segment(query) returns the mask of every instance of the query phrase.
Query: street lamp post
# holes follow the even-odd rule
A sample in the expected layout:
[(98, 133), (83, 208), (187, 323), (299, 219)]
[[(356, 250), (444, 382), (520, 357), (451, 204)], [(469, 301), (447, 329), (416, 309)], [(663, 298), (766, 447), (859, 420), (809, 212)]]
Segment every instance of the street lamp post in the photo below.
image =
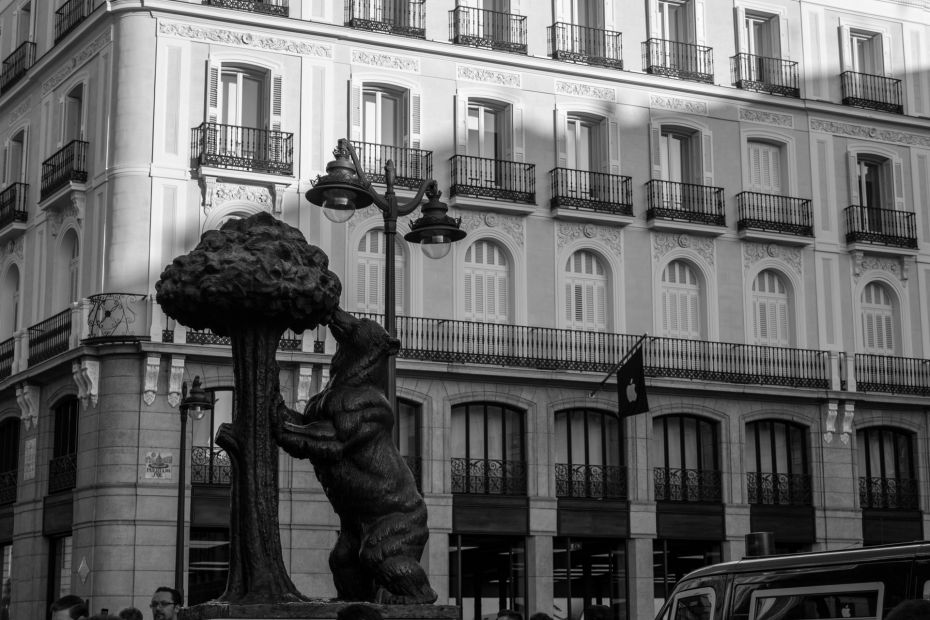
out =
[(179, 410), (181, 422), (181, 432), (178, 474), (178, 488), (175, 559), (175, 589), (181, 593), (183, 601), (184, 589), (183, 585), (184, 565), (184, 535), (185, 511), (187, 432), (187, 421), (189, 414), (197, 420), (203, 419), (204, 415), (213, 409), (212, 397), (202, 388), (200, 377), (195, 375), (189, 394), (186, 382), (182, 383), (182, 399), (179, 405)]
[[(423, 180), (414, 198), (400, 205), (394, 190), (395, 168), (393, 160), (388, 160), (384, 166), (386, 191), (383, 196), (376, 192), (361, 166), (356, 152), (351, 142), (343, 137), (333, 152), (336, 159), (327, 164), (326, 174), (318, 177), (306, 196), (311, 203), (321, 206), (328, 219), (337, 223), (348, 221), (355, 209), (375, 205), (383, 215), (385, 245), (384, 290), (384, 326), (390, 337), (396, 337), (395, 279), (395, 240), (398, 216), (410, 215), (420, 204), (425, 194), (429, 201), (421, 207), (421, 217), (411, 224), (411, 230), (404, 237), (408, 242), (420, 244), (423, 253), (430, 258), (439, 259), (448, 254), (452, 243), (466, 237), (466, 232), (460, 228), (460, 220), (447, 215), (447, 206), (439, 200), (441, 194), (435, 180)], [(388, 401), (395, 410), (396, 376), (396, 359), (392, 356), (389, 360), (385, 391)]]

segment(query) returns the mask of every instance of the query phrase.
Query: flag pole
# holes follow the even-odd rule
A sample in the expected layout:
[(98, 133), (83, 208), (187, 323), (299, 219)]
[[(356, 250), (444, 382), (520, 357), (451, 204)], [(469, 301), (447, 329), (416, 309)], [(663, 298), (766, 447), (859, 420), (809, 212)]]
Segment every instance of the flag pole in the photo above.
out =
[(595, 396), (601, 389), (604, 385), (620, 368), (632, 355), (648, 336), (648, 333), (644, 333), (625, 354), (621, 360), (613, 366), (596, 388), (589, 393), (588, 397), (591, 398)]

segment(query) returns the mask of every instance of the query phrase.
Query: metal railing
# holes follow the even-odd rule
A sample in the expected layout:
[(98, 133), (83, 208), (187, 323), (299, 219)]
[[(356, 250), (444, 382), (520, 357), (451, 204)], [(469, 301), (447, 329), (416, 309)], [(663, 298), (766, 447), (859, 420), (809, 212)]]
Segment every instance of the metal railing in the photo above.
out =
[(263, 14), (288, 17), (289, 13), (289, 5), (288, 0), (202, 0), (203, 4), (209, 6), (220, 7)]
[(622, 466), (586, 465), (578, 465), (555, 463), (556, 493), (557, 497), (589, 498), (602, 499), (627, 499), (627, 468)]
[(722, 502), (722, 495), (721, 472), (716, 470), (708, 470), (656, 467), (654, 472), (655, 501), (689, 502)]
[(27, 199), (28, 191), (28, 184), (17, 182), (11, 184), (0, 193), (0, 229), (16, 222), (26, 222), (28, 215)]
[(71, 310), (67, 309), (28, 328), (29, 349), (28, 354), (28, 364), (31, 366), (61, 353), (68, 351), (71, 332), (72, 314)]
[(712, 48), (693, 44), (655, 38), (651, 38), (642, 43), (643, 67), (646, 73), (709, 83), (713, 83), (713, 65)]
[(611, 31), (561, 22), (557, 22), (547, 28), (548, 55), (554, 59), (619, 69), (623, 69), (621, 37), (621, 32)]
[(35, 57), (36, 43), (27, 40), (20, 45), (3, 61), (2, 70), (0, 73), (0, 92), (4, 92), (22, 78), (32, 66), (35, 61)]
[(918, 249), (915, 213), (910, 212), (857, 205), (853, 205), (845, 208), (846, 230), (846, 243), (857, 243), (861, 242), (905, 248)]
[(423, 181), (432, 179), (433, 164), (432, 159), (432, 151), (364, 142), (354, 142), (361, 166), (371, 182), (383, 184), (386, 182), (384, 167), (388, 160), (393, 161), (395, 168), (395, 186), (417, 189)]
[(555, 208), (567, 208), (630, 216), (633, 215), (632, 178), (625, 176), (563, 168), (556, 168), (549, 171), (551, 190), (550, 207)]
[(450, 22), (450, 40), (456, 44), (525, 54), (527, 50), (526, 16), (463, 6), (458, 6), (449, 12)]
[(15, 503), (17, 494), (17, 482), (18, 470), (15, 469), (4, 472), (0, 472), (0, 505), (7, 505)]
[(450, 196), (469, 196), (535, 204), (535, 165), (519, 162), (507, 161), (460, 155), (456, 155), (450, 158), (451, 168), (451, 181)]
[(346, 5), (345, 24), (353, 28), (419, 38), (425, 38), (425, 0), (347, 0)]
[(930, 396), (930, 360), (922, 358), (910, 358), (878, 355), (874, 354), (855, 354), (854, 359), (854, 368), (857, 391), (864, 392), (878, 392), (926, 396)]
[(105, 293), (89, 296), (88, 331), (84, 342), (117, 341), (137, 341), (150, 339), (146, 310), (147, 294)]
[(850, 71), (841, 72), (842, 98), (842, 104), (847, 105), (901, 114), (903, 110), (902, 80), (882, 76)]
[(813, 237), (813, 219), (811, 201), (806, 199), (754, 192), (742, 192), (736, 195), (738, 211), (737, 229), (741, 230), (750, 229), (803, 236)]
[(919, 499), (918, 480), (909, 478), (859, 477), (860, 508), (869, 508), (895, 510), (917, 510), (919, 506)]
[(452, 474), (452, 493), (502, 495), (515, 496), (526, 495), (527, 490), (526, 469), (526, 462), (520, 461), (485, 459), (453, 458), (451, 462)]
[(42, 163), (40, 198), (44, 200), (59, 189), (72, 182), (85, 183), (88, 177), (87, 160), (88, 141), (72, 140)]
[(800, 96), (798, 62), (746, 53), (739, 53), (731, 58), (732, 84), (741, 89), (782, 95), (796, 98)]
[(49, 461), (48, 495), (73, 489), (76, 485), (76, 453), (71, 453), (53, 458)]
[(192, 130), (192, 156), (200, 166), (207, 166), (231, 169), (248, 170), (273, 174), (289, 175), (293, 174), (293, 133), (274, 130), (260, 129), (209, 122), (205, 122)]
[[(186, 344), (214, 345), (223, 346), (231, 346), (231, 340), (229, 336), (225, 336), (219, 335), (208, 329), (202, 330), (187, 330), (185, 340)], [(289, 329), (284, 332), (279, 341), (277, 349), (280, 351), (300, 351), (302, 346), (303, 339), (301, 335)]]
[(670, 219), (710, 225), (725, 226), (724, 197), (723, 188), (687, 183), (658, 180), (652, 180), (646, 183), (648, 208), (646, 214), (647, 219)]
[(812, 505), (812, 479), (810, 474), (794, 474), (763, 472), (746, 472), (747, 484), (748, 504), (808, 506)]
[(191, 449), (191, 484), (196, 485), (231, 485), (231, 462), (228, 454), (220, 447), (196, 446)]
[(0, 343), (0, 380), (10, 377), (12, 373), (13, 364), (15, 359), (15, 338), (10, 338)]
[(55, 44), (59, 43), (63, 38), (73, 30), (87, 17), (92, 13), (93, 9), (94, 0), (67, 0), (60, 8), (55, 11), (55, 17), (54, 40)]

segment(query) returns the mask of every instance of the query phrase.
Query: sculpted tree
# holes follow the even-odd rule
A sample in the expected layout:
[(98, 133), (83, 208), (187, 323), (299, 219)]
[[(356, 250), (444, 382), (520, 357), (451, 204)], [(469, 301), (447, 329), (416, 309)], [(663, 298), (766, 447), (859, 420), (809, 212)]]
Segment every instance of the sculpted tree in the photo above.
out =
[(192, 329), (208, 329), (231, 338), (235, 381), (236, 415), (232, 423), (221, 426), (216, 442), (229, 453), (232, 465), (230, 562), (227, 590), (218, 600), (233, 603), (260, 603), (304, 600), (288, 576), (281, 553), (278, 514), (278, 449), (275, 443), (276, 407), (280, 398), (279, 371), (275, 356), (279, 339), (287, 328), (300, 331), (326, 324), (337, 305), (342, 286), (337, 276), (328, 269), (328, 258), (322, 250), (307, 243), (300, 231), (263, 212), (246, 219), (228, 221), (220, 230), (207, 231), (196, 248), (167, 266), (156, 285), (157, 301), (168, 315)]

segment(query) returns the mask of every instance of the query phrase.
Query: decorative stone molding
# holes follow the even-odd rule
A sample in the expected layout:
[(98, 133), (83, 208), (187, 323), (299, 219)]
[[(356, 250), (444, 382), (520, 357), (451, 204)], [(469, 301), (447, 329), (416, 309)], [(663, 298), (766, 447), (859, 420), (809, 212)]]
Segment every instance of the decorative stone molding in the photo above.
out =
[(295, 404), (295, 409), (299, 412), (303, 412), (311, 395), (313, 375), (313, 366), (308, 364), (299, 364), (299, 370), (297, 392), (297, 396)]
[(798, 275), (802, 275), (802, 256), (801, 252), (798, 248), (786, 247), (775, 244), (755, 243), (748, 242), (743, 244), (744, 266), (747, 269), (762, 260), (769, 258), (777, 259), (783, 262), (790, 267)]
[(103, 48), (110, 43), (111, 37), (111, 31), (108, 29), (91, 42), (79, 50), (72, 58), (67, 61), (47, 79), (42, 84), (41, 89), (41, 93), (43, 97), (67, 79), (67, 77)]
[[(349, 230), (352, 231), (359, 226), (365, 223), (369, 220), (378, 217), (383, 217), (381, 211), (375, 205), (368, 205), (370, 206), (360, 209), (356, 209), (346, 224)], [(414, 215), (419, 212), (416, 210)]]
[(17, 106), (11, 110), (8, 125), (11, 126), (13, 125), (28, 112), (33, 108), (31, 97), (27, 97)]
[(146, 405), (151, 406), (154, 402), (156, 398), (161, 357), (160, 354), (152, 353), (147, 355), (146, 359), (143, 392), (143, 400)]
[(844, 404), (844, 411), (841, 430), (841, 442), (845, 445), (849, 445), (852, 430), (854, 415), (855, 403), (851, 401), (846, 401)]
[(560, 250), (568, 244), (581, 238), (596, 239), (609, 247), (618, 258), (622, 258), (622, 246), (621, 233), (618, 228), (586, 223), (575, 223), (559, 221), (557, 228), (558, 246)]
[(267, 36), (245, 31), (237, 31), (221, 28), (208, 27), (164, 20), (160, 20), (158, 24), (159, 34), (198, 41), (284, 53), (296, 55), (329, 59), (333, 59), (333, 49), (331, 45), (277, 36)]
[(650, 94), (650, 106), (652, 107), (665, 109), (693, 114), (708, 115), (708, 107), (707, 103), (703, 101), (657, 94)]
[(851, 253), (852, 255), (853, 274), (856, 279), (860, 278), (865, 271), (883, 271), (891, 274), (906, 284), (909, 277), (910, 265), (907, 257), (890, 257), (867, 255), (862, 250), (858, 250)]
[(556, 94), (562, 94), (579, 97), (595, 99), (612, 102), (616, 102), (616, 92), (613, 87), (597, 86), (588, 83), (563, 80), (556, 79), (554, 89)]
[(793, 119), (793, 115), (787, 114), (783, 114), (767, 111), (750, 108), (739, 107), (739, 119), (742, 121), (771, 125), (790, 129), (794, 127)]
[(520, 247), (524, 247), (524, 222), (522, 218), (490, 212), (482, 213), (478, 213), (467, 211), (461, 215), (461, 228), (467, 232), (472, 233), (483, 228), (491, 228), (500, 230), (509, 235)]
[(226, 202), (235, 201), (243, 201), (268, 207), (272, 204), (273, 200), (271, 193), (266, 187), (259, 187), (247, 185), (218, 182), (214, 184), (212, 203), (215, 206), (220, 206)]
[(83, 190), (71, 190), (70, 195), (71, 200), (69, 204), (61, 209), (53, 210), (49, 210), (47, 218), (49, 225), (51, 234), (56, 238), (67, 220), (72, 220), (79, 225), (83, 222), (86, 203), (86, 196)]
[(653, 256), (655, 260), (659, 260), (671, 251), (679, 248), (693, 251), (706, 260), (710, 265), (714, 265), (715, 261), (715, 246), (713, 240), (705, 237), (697, 237), (685, 234), (657, 232), (653, 234)]
[(99, 361), (95, 359), (85, 357), (72, 363), (72, 377), (78, 389), (78, 396), (85, 408), (97, 406), (99, 391)]
[(850, 123), (846, 123), (815, 118), (810, 118), (810, 130), (857, 138), (868, 139), (889, 143), (930, 148), (930, 136), (885, 129), (879, 129), (875, 127)]
[(171, 358), (168, 393), (168, 402), (170, 407), (175, 408), (179, 405), (181, 394), (181, 388), (183, 381), (183, 376), (185, 368), (185, 357), (181, 355), (172, 355)]
[(456, 66), (456, 79), (516, 88), (521, 88), (522, 81), (521, 74), (514, 72), (460, 64)]
[(24, 256), (24, 236), (20, 236), (15, 239), (10, 240), (0, 248), (0, 265), (2, 265), (9, 260), (22, 260)]
[(351, 63), (354, 64), (399, 71), (410, 73), (420, 73), (420, 62), (418, 58), (414, 57), (357, 49), (351, 49)]
[(87, 577), (88, 577), (91, 571), (88, 565), (86, 560), (86, 556), (82, 556), (81, 562), (77, 570), (77, 573), (80, 579), (82, 584), (86, 584)]
[(39, 387), (32, 384), (24, 383), (16, 387), (16, 400), (21, 412), (21, 417), (26, 432), (37, 430), (38, 422), (38, 413)]
[(831, 444), (836, 430), (836, 419), (838, 415), (838, 401), (832, 400), (827, 402), (827, 413), (824, 425), (825, 431), (823, 434), (823, 441), (827, 444)]

